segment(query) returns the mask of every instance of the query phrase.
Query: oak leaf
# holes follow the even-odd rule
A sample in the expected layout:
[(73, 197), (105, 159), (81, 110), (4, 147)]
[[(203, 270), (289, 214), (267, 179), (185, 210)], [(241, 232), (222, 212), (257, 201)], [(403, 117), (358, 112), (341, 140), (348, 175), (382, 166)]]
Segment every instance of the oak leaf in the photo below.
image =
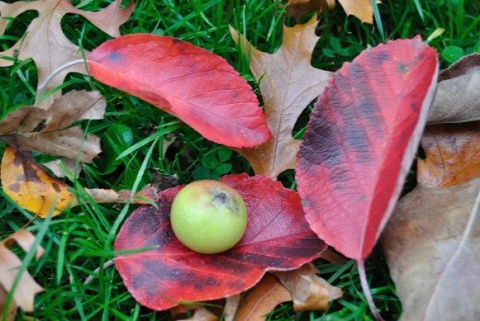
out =
[[(103, 10), (98, 12), (89, 12), (75, 8), (69, 0), (46, 0), (33, 2), (20, 1), (10, 4), (0, 1), (0, 35), (3, 35), (10, 20), (4, 18), (9, 17), (14, 18), (26, 11), (34, 10), (38, 12), (38, 17), (32, 21), (23, 37), (9, 49), (0, 53), (0, 67), (11, 66), (14, 60), (6, 57), (14, 57), (18, 51), (18, 59), (22, 60), (33, 59), (38, 71), (38, 81), (40, 85), (51, 72), (66, 63), (83, 58), (79, 47), (70, 42), (62, 31), (61, 20), (67, 14), (76, 14), (81, 15), (101, 30), (113, 37), (119, 36), (119, 26), (128, 20), (133, 10), (134, 5), (133, 1), (123, 9), (120, 8), (121, 0), (116, 0)], [(71, 72), (87, 73), (84, 65), (77, 65), (59, 73), (45, 89), (49, 90), (62, 84), (66, 75)], [(62, 92), (58, 91), (40, 102), (39, 107), (48, 108), (55, 98), (60, 96)], [(42, 92), (37, 92), (37, 101), (41, 96)]]
[(256, 174), (263, 174), (275, 178), (282, 172), (295, 166), (295, 156), (298, 151), (300, 142), (292, 137), (292, 131), (298, 118), (307, 105), (322, 93), (331, 75), (329, 72), (312, 67), (310, 63), (312, 52), (319, 37), (315, 35), (316, 19), (312, 18), (308, 23), (291, 27), (283, 26), (283, 43), (276, 53), (272, 54), (259, 51), (234, 29), (229, 27), (234, 40), (240, 43), (243, 52), (250, 54), (250, 66), (253, 74), (259, 85), (264, 103), (264, 109), (268, 126), (274, 137), (272, 140), (253, 148), (246, 148), (238, 150), (251, 164)]
[(80, 127), (70, 127), (75, 121), (88, 119), (93, 120), (102, 119), (105, 111), (106, 101), (97, 91), (90, 92), (84, 91), (71, 91), (55, 100), (48, 110), (26, 106), (8, 114), (0, 123), (0, 139), (12, 145), (20, 146), (25, 149), (87, 162), (91, 162), (100, 151), (100, 139), (93, 134), (85, 134)]
[[(335, 5), (335, 0), (289, 0), (286, 11), (288, 15), (292, 17), (297, 21), (306, 13), (310, 11), (322, 11), (326, 8), (332, 9)], [(347, 15), (354, 15), (363, 22), (373, 24), (373, 10), (371, 0), (337, 0), (343, 8)], [(380, 4), (380, 1), (376, 2)]]
[[(22, 264), (21, 260), (9, 249), (15, 242), (27, 253), (33, 249), (31, 249), (35, 241), (35, 237), (28, 231), (21, 229), (0, 242), (0, 292), (5, 290), (6, 294), (12, 290), (13, 283), (17, 276), (17, 270)], [(13, 293), (13, 298), (17, 306), (28, 312), (32, 312), (34, 308), (34, 295), (44, 290), (38, 285), (28, 271), (25, 271), (20, 277), (17, 285)], [(38, 246), (38, 248), (34, 249), (36, 258), (41, 257), (44, 251), (42, 247)], [(0, 305), (3, 303), (0, 300)]]
[(430, 109), (427, 122), (431, 124), (446, 123), (456, 123), (480, 120), (480, 54), (472, 54), (463, 58), (439, 74), (439, 82), (435, 99)]
[(480, 273), (480, 178), (446, 188), (428, 187), (420, 184), (400, 201), (382, 236), (382, 241), (391, 275), (402, 303), (403, 311), (400, 321), (438, 321), (476, 320), (480, 314), (480, 286)]

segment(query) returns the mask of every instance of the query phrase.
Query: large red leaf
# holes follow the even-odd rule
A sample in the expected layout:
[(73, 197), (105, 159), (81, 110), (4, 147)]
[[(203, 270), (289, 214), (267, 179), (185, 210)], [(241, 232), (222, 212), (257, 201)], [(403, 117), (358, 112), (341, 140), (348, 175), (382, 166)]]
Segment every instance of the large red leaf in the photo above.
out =
[(246, 233), (237, 246), (224, 253), (212, 255), (204, 255), (193, 252), (182, 245), (173, 234), (169, 221), (170, 206), (180, 187), (172, 188), (159, 193), (158, 209), (151, 206), (144, 206), (132, 213), (122, 227), (115, 243), (115, 250), (127, 250), (155, 246), (159, 246), (153, 250), (132, 254), (116, 256), (115, 265), (133, 297), (143, 305), (156, 310), (164, 310), (186, 301), (200, 301), (217, 299), (237, 294), (255, 285), (268, 270), (290, 270), (295, 269), (317, 257), (322, 253), (326, 246), (310, 229), (305, 219), (299, 196), (296, 192), (286, 189), (279, 183), (265, 176), (248, 177), (244, 174), (225, 176), (221, 180), (236, 189), (245, 199), (248, 211), (248, 223)]
[(209, 140), (232, 147), (251, 147), (267, 141), (272, 137), (257, 99), (247, 82), (222, 58), (208, 51), (176, 38), (146, 34), (134, 34), (119, 37), (104, 43), (89, 54), (87, 61), (91, 75), (99, 81), (138, 97), (176, 116), (192, 127)]
[(433, 98), (438, 71), (437, 53), (418, 38), (410, 40), (396, 40), (363, 52), (351, 63), (345, 64), (332, 78), (327, 89), (315, 105), (299, 154), (296, 172), (299, 193), (302, 199), (307, 220), (317, 235), (346, 256), (356, 259), (365, 258), (371, 251), (394, 207), (415, 152), (426, 120), (426, 114)]

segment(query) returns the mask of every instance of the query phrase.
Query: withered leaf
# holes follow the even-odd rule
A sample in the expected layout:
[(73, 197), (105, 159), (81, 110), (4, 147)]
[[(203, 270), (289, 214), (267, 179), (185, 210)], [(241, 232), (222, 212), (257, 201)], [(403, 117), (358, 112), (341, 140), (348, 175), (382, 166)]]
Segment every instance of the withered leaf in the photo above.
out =
[(404, 309), (401, 321), (438, 321), (476, 320), (480, 314), (480, 286), (480, 274), (478, 273), (480, 265), (480, 179), (474, 179), (463, 184), (445, 188), (426, 187), (420, 184), (400, 201), (382, 236), (382, 240), (391, 274)]
[(439, 76), (439, 82), (436, 96), (428, 116), (428, 123), (454, 123), (480, 120), (480, 54), (473, 54), (463, 58), (449, 68), (441, 72)]
[(315, 35), (316, 19), (312, 18), (307, 24), (297, 25), (291, 28), (284, 26), (283, 33), (283, 43), (276, 53), (270, 54), (262, 52), (253, 47), (247, 40), (234, 29), (230, 28), (233, 39), (240, 42), (243, 53), (251, 53), (250, 66), (255, 79), (260, 82), (259, 85), (264, 102), (264, 109), (268, 125), (274, 137), (272, 140), (253, 148), (246, 148), (238, 150), (251, 164), (256, 174), (265, 174), (275, 179), (283, 170), (294, 168), (296, 155), (299, 148), (299, 140), (295, 140), (292, 136), (292, 131), (297, 119), (308, 104), (323, 92), (331, 73), (311, 66), (310, 62), (313, 49), (319, 37)]
[(266, 274), (264, 278), (250, 291), (246, 295), (242, 300), (235, 316), (235, 321), (264, 321), (268, 313), (272, 311), (278, 304), (293, 300), (290, 294), (276, 277), (270, 274)]
[(459, 124), (446, 124), (430, 125), (426, 127), (421, 143), (426, 155), (425, 160), (419, 159), (417, 164), (418, 168), (418, 173), (417, 177), (418, 181), (427, 186), (432, 187), (447, 187), (464, 183), (471, 179), (480, 177), (480, 122), (471, 122)]
[[(0, 52), (0, 67), (13, 65), (13, 59), (2, 59), (1, 56), (13, 57), (17, 50), (19, 60), (33, 59), (38, 70), (38, 83), (42, 83), (51, 72), (66, 63), (78, 59), (82, 59), (82, 55), (79, 47), (70, 42), (64, 34), (61, 25), (62, 18), (67, 14), (79, 14), (103, 31), (113, 37), (119, 36), (119, 26), (128, 20), (133, 10), (133, 0), (125, 9), (120, 9), (121, 1), (116, 0), (103, 10), (99, 12), (89, 12), (75, 8), (69, 0), (45, 0), (28, 2), (20, 1), (13, 3), (0, 2), (0, 35), (3, 35), (10, 20), (2, 18), (9, 17), (14, 18), (27, 11), (33, 10), (38, 12), (38, 17), (31, 22), (24, 36), (19, 41), (6, 51)], [(46, 89), (52, 89), (62, 84), (65, 77), (69, 72), (87, 73), (84, 65), (77, 65), (62, 72), (53, 79)], [(42, 101), (39, 105), (44, 108), (48, 108), (53, 100), (61, 95), (60, 90)], [(38, 92), (37, 97), (42, 96)]]
[(39, 215), (41, 217), (45, 217), (50, 214), (57, 215), (67, 208), (74, 197), (68, 190), (64, 183), (49, 176), (46, 172), (33, 162), (30, 153), (8, 146), (4, 152), (1, 164), (1, 181), (4, 192), (21, 207)]
[(328, 7), (328, 9), (333, 9), (335, 5), (335, 0), (290, 0), (287, 4), (286, 10), (286, 14), (291, 17), (295, 19), (298, 23), (302, 17), (307, 13), (311, 11), (315, 11), (322, 12)]
[[(9, 249), (13, 243), (17, 243), (25, 252), (29, 252), (36, 238), (28, 231), (21, 229), (0, 242), (0, 291), (5, 289), (7, 293), (12, 289), (13, 283), (17, 276), (17, 272), (22, 263), (20, 259)], [(31, 275), (26, 270), (20, 277), (19, 282), (13, 293), (13, 297), (15, 304), (22, 308), (25, 311), (32, 312), (34, 307), (34, 295), (44, 290), (43, 288), (37, 284)], [(40, 246), (35, 250), (37, 259), (42, 255), (44, 250)], [(1, 306), (2, 301), (0, 301)]]
[(290, 292), (293, 299), (294, 309), (296, 311), (326, 310), (330, 302), (341, 297), (342, 295), (342, 290), (329, 284), (329, 283), (317, 275), (318, 271), (312, 264), (306, 264), (297, 270), (281, 272), (271, 272), (276, 276), (277, 276), (285, 288)]
[(26, 106), (8, 114), (5, 119), (0, 121), (0, 139), (13, 145), (19, 146), (32, 151), (38, 151), (53, 155), (57, 155), (89, 163), (100, 151), (100, 143), (99, 138), (91, 134), (85, 135), (80, 127), (70, 127), (75, 121), (87, 119), (93, 120), (102, 119), (105, 111), (106, 102), (99, 92), (71, 91), (57, 99), (48, 110)]
[(2, 136), (1, 140), (11, 145), (15, 145), (31, 151), (37, 151), (48, 154), (61, 156), (72, 159), (77, 159), (82, 162), (91, 162), (96, 155), (100, 153), (100, 140), (97, 136), (90, 134), (85, 135), (80, 127), (71, 127), (66, 129), (53, 132), (44, 132), (27, 133), (20, 135), (10, 135)]
[[(373, 11), (372, 4), (371, 0), (338, 0), (338, 1), (345, 11), (347, 15), (354, 15), (363, 22), (373, 24)], [(377, 3), (379, 2), (381, 1), (377, 1)]]

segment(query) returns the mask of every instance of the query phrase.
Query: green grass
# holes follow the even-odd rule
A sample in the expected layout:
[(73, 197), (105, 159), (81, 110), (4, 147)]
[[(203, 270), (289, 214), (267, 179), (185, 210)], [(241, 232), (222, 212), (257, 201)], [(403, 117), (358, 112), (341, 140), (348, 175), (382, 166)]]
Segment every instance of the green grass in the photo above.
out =
[[(104, 156), (92, 164), (83, 165), (83, 172), (79, 179), (67, 180), (84, 202), (80, 207), (48, 220), (36, 219), (29, 228), (45, 249), (45, 254), (37, 261), (31, 259), (31, 254), (23, 255), (16, 250), (28, 265), (28, 270), (46, 290), (36, 298), (34, 314), (19, 313), (18, 320), (31, 317), (42, 320), (171, 320), (169, 312), (154, 312), (142, 307), (133, 300), (113, 267), (102, 268), (103, 264), (114, 257), (113, 242), (120, 226), (135, 206), (131, 205), (101, 205), (91, 201), (82, 187), (94, 188), (139, 189), (153, 179), (147, 168), (156, 168), (165, 174), (177, 174), (181, 183), (203, 178), (217, 178), (227, 172), (252, 172), (248, 163), (239, 155), (204, 139), (194, 131), (171, 116), (135, 98), (87, 79), (82, 75), (73, 74), (68, 77), (66, 90), (94, 87), (102, 92), (108, 103), (107, 113), (104, 120), (81, 123), (88, 132), (104, 137), (106, 130), (114, 124), (123, 124), (132, 129), (134, 144), (122, 153), (121, 161), (113, 172), (105, 173), (103, 166)], [(440, 52), (442, 66), (446, 67), (460, 55), (480, 51), (480, 5), (474, 1), (452, 0), (405, 1), (385, 0), (378, 8), (384, 34), (379, 34), (380, 29), (360, 23), (355, 17), (346, 17), (340, 6), (322, 15), (317, 31), (321, 37), (314, 52), (312, 63), (315, 67), (335, 71), (346, 61), (350, 61), (364, 49), (381, 43), (383, 39), (409, 38), (419, 33), (425, 40), (440, 27), (445, 31), (429, 43)], [(122, 34), (144, 32), (177, 37), (209, 50), (225, 58), (258, 90), (248, 67), (248, 61), (239, 54), (239, 50), (228, 33), (228, 23), (244, 34), (259, 50), (274, 52), (281, 45), (282, 11), (273, 1), (261, 0), (255, 1), (197, 0), (171, 1), (138, 1), (132, 17), (121, 29)], [(268, 320), (373, 320), (360, 287), (357, 270), (352, 260), (338, 265), (319, 260), (314, 263), (319, 268), (321, 276), (344, 291), (344, 297), (331, 304), (327, 311), (294, 313), (290, 304), (282, 304), (269, 315)], [(35, 99), (36, 70), (32, 62), (15, 61), (14, 67), (0, 68), (0, 105), (2, 117), (20, 106), (32, 104)], [(376, 304), (387, 320), (396, 320), (402, 311), (381, 252), (378, 248), (366, 263), (368, 276)], [(74, 15), (64, 17), (64, 30), (70, 40), (89, 51), (107, 40), (107, 36), (82, 18)], [(0, 235), (2, 239), (17, 230), (32, 218), (31, 214), (19, 208), (2, 193), (0, 204)], [(0, 37), (0, 51), (13, 44), (24, 32), (36, 13), (27, 13), (13, 21), (5, 36)], [(93, 0), (82, 2), (82, 9), (95, 10), (105, 7), (108, 1)], [(182, 144), (175, 145), (164, 157), (163, 148), (172, 138), (173, 133)], [(281, 176), (285, 185), (294, 187), (293, 171), (288, 171)], [(300, 136), (308, 119), (307, 111), (296, 125)], [(35, 155), (38, 161), (47, 160), (46, 155)], [(89, 276), (94, 276), (93, 281), (84, 283)]]

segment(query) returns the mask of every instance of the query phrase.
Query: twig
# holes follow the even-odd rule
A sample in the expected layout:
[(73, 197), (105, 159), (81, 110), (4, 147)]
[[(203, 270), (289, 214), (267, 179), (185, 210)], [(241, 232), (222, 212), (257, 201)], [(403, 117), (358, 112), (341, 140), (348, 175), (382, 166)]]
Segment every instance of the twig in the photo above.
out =
[(361, 283), (361, 286), (368, 303), (370, 310), (374, 317), (376, 321), (384, 321), (384, 320), (381, 316), (376, 307), (372, 297), (370, 288), (367, 281), (366, 273), (365, 269), (364, 260), (362, 259), (357, 260), (358, 265), (359, 275)]
[(38, 90), (43, 92), (54, 77), (64, 70), (78, 64), (84, 64), (86, 60), (82, 59), (77, 59), (64, 64), (56, 69), (45, 79), (43, 83), (38, 86)]
[[(101, 267), (99, 267), (95, 269), (91, 275), (87, 277), (83, 284), (86, 285), (88, 285), (96, 276), (100, 270), (100, 268)], [(104, 264), (101, 268), (104, 269), (105, 269), (113, 265), (114, 264), (114, 260), (109, 260), (104, 263)]]

